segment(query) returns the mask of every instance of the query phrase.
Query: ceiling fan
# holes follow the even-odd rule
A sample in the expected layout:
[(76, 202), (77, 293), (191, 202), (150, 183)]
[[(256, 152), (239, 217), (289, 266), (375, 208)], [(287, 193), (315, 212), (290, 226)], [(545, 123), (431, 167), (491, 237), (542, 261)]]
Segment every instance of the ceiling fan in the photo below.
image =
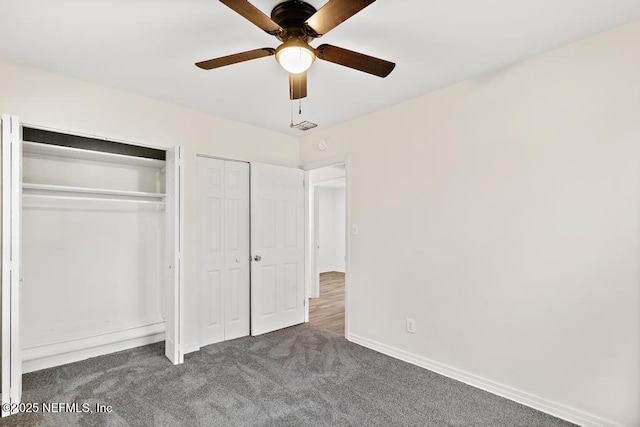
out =
[(199, 62), (195, 66), (208, 70), (246, 61), (274, 55), (276, 59), (289, 74), (290, 100), (307, 97), (307, 71), (316, 58), (338, 64), (381, 77), (387, 77), (395, 67), (395, 63), (324, 43), (316, 48), (310, 47), (309, 42), (325, 34), (375, 1), (376, 0), (330, 0), (317, 11), (312, 5), (300, 0), (287, 0), (273, 7), (270, 18), (247, 0), (219, 0), (224, 4), (269, 34), (274, 36), (282, 42), (277, 48), (266, 47)]

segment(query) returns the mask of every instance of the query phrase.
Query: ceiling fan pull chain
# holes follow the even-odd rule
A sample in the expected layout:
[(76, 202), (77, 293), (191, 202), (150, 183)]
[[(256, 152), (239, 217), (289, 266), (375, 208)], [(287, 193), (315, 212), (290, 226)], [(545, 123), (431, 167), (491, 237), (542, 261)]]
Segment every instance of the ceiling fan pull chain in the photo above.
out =
[(294, 127), (293, 116), (293, 102), (291, 102), (290, 105), (290, 127), (292, 128)]

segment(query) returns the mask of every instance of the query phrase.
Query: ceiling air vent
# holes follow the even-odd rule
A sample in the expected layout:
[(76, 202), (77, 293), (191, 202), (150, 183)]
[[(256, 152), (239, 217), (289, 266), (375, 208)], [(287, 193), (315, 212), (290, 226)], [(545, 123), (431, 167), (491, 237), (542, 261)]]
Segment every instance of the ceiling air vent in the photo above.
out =
[(291, 123), (290, 127), (303, 131), (306, 131), (313, 128), (317, 127), (318, 125), (314, 123), (307, 121), (303, 121), (297, 124), (295, 124)]

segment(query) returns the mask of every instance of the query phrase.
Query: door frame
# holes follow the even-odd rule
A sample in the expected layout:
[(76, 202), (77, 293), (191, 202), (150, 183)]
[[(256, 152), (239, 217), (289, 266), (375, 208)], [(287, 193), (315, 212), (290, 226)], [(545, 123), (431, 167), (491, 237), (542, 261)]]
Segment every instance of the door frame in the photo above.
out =
[(345, 328), (344, 335), (347, 340), (349, 336), (349, 288), (351, 235), (349, 231), (350, 227), (350, 155), (346, 154), (302, 165), (301, 167), (305, 172), (305, 246), (306, 250), (305, 263), (305, 291), (306, 295), (305, 314), (305, 322), (309, 322), (309, 293), (314, 280), (310, 257), (314, 256), (315, 252), (311, 246), (310, 235), (310, 227), (315, 226), (310, 222), (311, 206), (311, 201), (309, 171), (322, 168), (344, 164), (345, 168), (345, 273)]

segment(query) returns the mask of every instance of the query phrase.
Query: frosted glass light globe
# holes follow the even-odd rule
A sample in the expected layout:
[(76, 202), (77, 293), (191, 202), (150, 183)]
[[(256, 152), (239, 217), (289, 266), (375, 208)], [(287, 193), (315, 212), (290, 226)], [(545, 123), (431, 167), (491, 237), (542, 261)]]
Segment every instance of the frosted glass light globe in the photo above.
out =
[(276, 59), (286, 71), (295, 74), (301, 73), (309, 69), (315, 59), (315, 54), (307, 48), (303, 46), (297, 46), (289, 46), (279, 49), (276, 54)]

